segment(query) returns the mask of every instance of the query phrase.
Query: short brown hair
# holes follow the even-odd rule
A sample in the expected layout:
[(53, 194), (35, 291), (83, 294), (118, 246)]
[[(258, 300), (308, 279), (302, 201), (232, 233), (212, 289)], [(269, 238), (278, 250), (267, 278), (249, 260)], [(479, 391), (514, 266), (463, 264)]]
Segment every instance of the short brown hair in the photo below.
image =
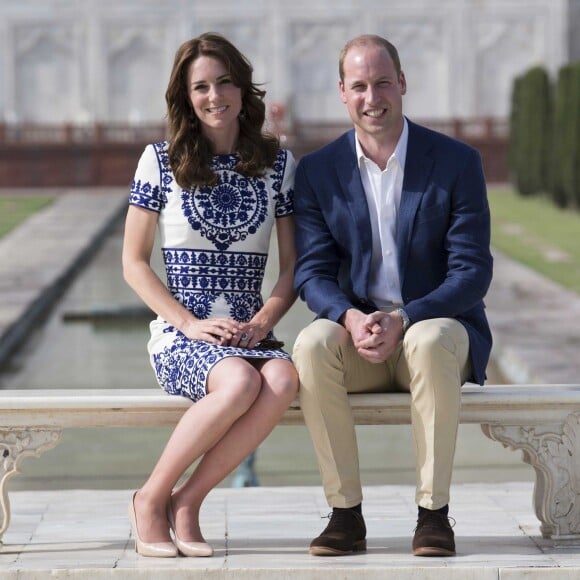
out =
[(339, 63), (339, 74), (341, 82), (344, 82), (344, 60), (349, 50), (355, 46), (363, 46), (372, 45), (381, 46), (385, 48), (393, 61), (398, 76), (401, 72), (401, 66), (398, 52), (395, 46), (383, 37), (371, 34), (364, 34), (356, 37), (348, 41), (340, 52)]

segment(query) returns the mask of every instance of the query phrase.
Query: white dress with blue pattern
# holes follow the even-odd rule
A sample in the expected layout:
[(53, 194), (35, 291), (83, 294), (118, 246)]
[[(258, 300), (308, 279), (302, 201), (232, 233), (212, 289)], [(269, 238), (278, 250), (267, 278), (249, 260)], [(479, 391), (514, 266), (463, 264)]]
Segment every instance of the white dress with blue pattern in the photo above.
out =
[[(184, 190), (176, 182), (168, 161), (167, 142), (147, 145), (140, 159), (131, 188), (130, 204), (160, 213), (158, 223), (168, 287), (173, 296), (198, 318), (229, 317), (241, 322), (248, 322), (263, 305), (261, 291), (274, 219), (293, 214), (293, 186), (295, 162), (289, 150), (279, 150), (274, 166), (266, 171), (264, 177), (246, 177), (236, 171), (237, 155), (218, 155), (213, 158), (212, 167), (219, 179), (215, 186), (200, 186)], [(264, 350), (215, 345), (187, 337), (159, 317), (150, 323), (151, 337), (148, 343), (148, 352), (160, 386), (169, 393), (182, 395), (195, 401), (205, 396), (208, 375), (213, 366), (225, 357), (237, 356), (247, 358), (276, 358), (290, 360), (290, 356), (281, 349)]]

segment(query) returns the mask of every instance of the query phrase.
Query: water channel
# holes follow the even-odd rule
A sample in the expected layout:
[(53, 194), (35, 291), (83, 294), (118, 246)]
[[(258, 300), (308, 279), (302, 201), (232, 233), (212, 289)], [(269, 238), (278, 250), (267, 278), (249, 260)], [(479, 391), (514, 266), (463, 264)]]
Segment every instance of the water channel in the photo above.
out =
[[(20, 389), (157, 388), (146, 354), (149, 316), (139, 299), (123, 281), (120, 266), (123, 223), (119, 223), (92, 261), (80, 274), (44, 322), (0, 374), (0, 388)], [(28, 458), (22, 462), (21, 475), (11, 480), (10, 489), (134, 489), (143, 482), (165, 444), (170, 431), (166, 428), (66, 429), (61, 444), (39, 458)], [(256, 469), (260, 484), (266, 486), (297, 485), (319, 485), (319, 475), (307, 430), (302, 426), (278, 426), (259, 449), (256, 458)], [(357, 426), (363, 484), (414, 484), (413, 446), (410, 426)], [(532, 469), (521, 462), (519, 452), (512, 452), (487, 439), (476, 425), (460, 425), (453, 483), (472, 482), (533, 481)], [(312, 314), (298, 301), (279, 326), (276, 332), (290, 350), (298, 330), (312, 319)], [(272, 261), (268, 266), (265, 293), (271, 285), (276, 266)], [(500, 378), (490, 366), (490, 382), (501, 382)], [(231, 485), (231, 476), (222, 485)]]

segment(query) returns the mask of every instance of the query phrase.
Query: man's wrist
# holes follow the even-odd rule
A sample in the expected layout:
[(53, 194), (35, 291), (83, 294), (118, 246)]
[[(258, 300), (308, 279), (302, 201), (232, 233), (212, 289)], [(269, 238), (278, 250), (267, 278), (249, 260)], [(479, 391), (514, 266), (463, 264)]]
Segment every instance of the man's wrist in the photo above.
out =
[(355, 308), (350, 308), (346, 310), (339, 321), (349, 333), (350, 329), (351, 323), (356, 316), (363, 315), (361, 311)]
[(404, 335), (411, 323), (409, 316), (403, 308), (397, 308), (394, 312), (398, 314), (401, 318), (402, 324), (402, 331)]

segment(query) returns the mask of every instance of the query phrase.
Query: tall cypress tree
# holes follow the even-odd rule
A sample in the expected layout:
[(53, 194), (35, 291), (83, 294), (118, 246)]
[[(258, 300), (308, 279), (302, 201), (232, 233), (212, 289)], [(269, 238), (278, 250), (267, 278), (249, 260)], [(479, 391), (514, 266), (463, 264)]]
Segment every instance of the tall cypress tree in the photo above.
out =
[(569, 156), (570, 173), (569, 180), (567, 184), (567, 194), (573, 202), (576, 207), (580, 209), (580, 61), (571, 64), (572, 72), (569, 118), (571, 137)]
[(529, 195), (549, 190), (550, 185), (549, 156), (551, 149), (552, 126), (551, 117), (551, 90), (549, 77), (545, 68), (538, 66), (530, 69), (524, 74), (519, 83), (517, 110), (516, 114), (517, 124), (516, 182), (517, 188), (522, 195)]
[(518, 175), (521, 171), (519, 143), (520, 139), (520, 125), (521, 119), (520, 110), (521, 108), (520, 103), (521, 97), (522, 75), (515, 77), (512, 87), (510, 116), (509, 119), (509, 141), (507, 162), (509, 170), (510, 178), (513, 184), (517, 184)]
[(553, 196), (556, 203), (561, 206), (570, 205), (580, 206), (580, 137), (580, 63), (571, 63), (561, 67), (559, 71), (556, 94), (555, 106), (553, 139), (554, 141), (553, 154), (554, 178), (553, 183)]

